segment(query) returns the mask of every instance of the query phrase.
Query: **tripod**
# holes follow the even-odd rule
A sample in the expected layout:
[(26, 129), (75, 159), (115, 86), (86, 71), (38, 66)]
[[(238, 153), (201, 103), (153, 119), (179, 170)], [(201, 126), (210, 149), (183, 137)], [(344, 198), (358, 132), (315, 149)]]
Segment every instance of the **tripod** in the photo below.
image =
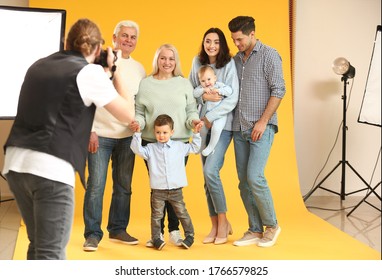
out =
[(354, 211), (364, 202), (366, 203), (377, 210), (381, 211), (382, 210), (378, 208), (367, 201), (366, 200), (370, 195), (370, 194), (374, 193), (377, 198), (381, 201), (381, 198), (375, 190), (381, 185), (381, 181), (374, 186), (374, 188), (371, 188), (371, 192), (369, 192), (346, 216), (350, 216), (353, 211)]
[[(369, 185), (355, 169), (346, 159), (346, 133), (347, 129), (346, 120), (346, 109), (347, 91), (346, 89), (348, 81), (347, 82), (348, 78), (345, 74), (341, 79), (344, 84), (344, 92), (342, 97), (343, 101), (343, 116), (342, 139), (342, 158), (339, 162), (313, 189), (303, 198), (305, 202), (313, 193), (315, 191), (319, 188), (324, 190), (335, 194), (340, 196), (342, 200), (345, 200), (345, 196), (369, 189), (373, 189)], [(346, 166), (348, 166), (358, 177), (367, 187), (353, 192), (347, 193), (345, 192)], [(321, 186), (322, 183), (328, 178), (329, 178), (332, 173), (341, 165), (341, 188), (340, 192), (336, 192)]]

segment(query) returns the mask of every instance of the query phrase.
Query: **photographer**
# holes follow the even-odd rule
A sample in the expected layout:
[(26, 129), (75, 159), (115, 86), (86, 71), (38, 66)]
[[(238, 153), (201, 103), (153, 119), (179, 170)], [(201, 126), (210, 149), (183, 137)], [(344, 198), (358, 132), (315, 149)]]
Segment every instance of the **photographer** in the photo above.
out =
[(121, 78), (119, 69), (113, 65), (114, 55), (109, 47), (107, 60), (109, 68), (115, 71), (112, 83), (102, 67), (94, 64), (95, 58), (99, 56), (103, 42), (99, 28), (95, 23), (87, 19), (80, 19), (71, 27), (66, 40), (66, 49), (36, 61), (27, 71), (20, 95), (17, 114), (9, 136), (4, 147), (5, 151), (5, 160), (3, 172), (13, 193), (22, 217), (26, 225), (29, 242), (27, 259), (66, 259), (66, 247), (69, 240), (73, 220), (74, 202), (75, 171), (79, 173), (83, 185), (85, 181), (84, 177), (88, 143), (96, 106), (103, 107), (122, 122), (129, 123), (134, 117), (134, 105)]

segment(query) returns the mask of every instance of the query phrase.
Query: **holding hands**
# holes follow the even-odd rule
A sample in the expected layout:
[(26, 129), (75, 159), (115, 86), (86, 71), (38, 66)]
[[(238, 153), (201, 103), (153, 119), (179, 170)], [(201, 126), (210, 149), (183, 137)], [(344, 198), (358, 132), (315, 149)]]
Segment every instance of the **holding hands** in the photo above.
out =
[(193, 129), (194, 133), (199, 133), (201, 129), (204, 125), (204, 122), (201, 120), (193, 120), (192, 123), (193, 125)]
[(131, 131), (136, 132), (140, 132), (140, 127), (139, 123), (135, 120), (134, 120), (129, 124), (128, 128), (129, 127)]

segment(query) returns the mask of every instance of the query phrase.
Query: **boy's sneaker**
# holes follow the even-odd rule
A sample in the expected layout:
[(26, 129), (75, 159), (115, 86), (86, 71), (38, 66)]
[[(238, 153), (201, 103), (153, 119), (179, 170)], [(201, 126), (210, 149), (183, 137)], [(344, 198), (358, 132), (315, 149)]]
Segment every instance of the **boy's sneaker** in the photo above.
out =
[(110, 241), (123, 243), (126, 244), (130, 245), (134, 245), (138, 244), (138, 239), (135, 238), (129, 235), (127, 232), (123, 231), (117, 234), (115, 234), (109, 233), (109, 237)]
[(189, 236), (186, 237), (185, 240), (182, 241), (181, 244), (184, 248), (189, 249), (192, 245), (194, 242), (194, 237), (189, 235)]
[(183, 239), (182, 238), (179, 230), (174, 230), (169, 233), (170, 241), (173, 244), (177, 246), (182, 246)]
[[(146, 247), (152, 248), (153, 246), (154, 248), (154, 245), (151, 239), (146, 242)], [(160, 238), (163, 242), (164, 240), (164, 236), (161, 232), (160, 237)]]
[(263, 236), (262, 234), (257, 232), (253, 232), (248, 230), (249, 231), (245, 232), (242, 238), (233, 242), (233, 245), (238, 246), (246, 246), (254, 244), (258, 244), (258, 243)]
[(98, 243), (99, 243), (98, 239), (94, 237), (88, 237), (85, 241), (83, 245), (83, 250), (89, 252), (96, 251), (98, 247)]
[(162, 249), (165, 245), (166, 243), (162, 240), (159, 238), (157, 239), (155, 239), (154, 242), (154, 247), (158, 250), (162, 250)]
[(274, 245), (281, 231), (281, 228), (277, 225), (273, 227), (266, 227), (263, 238), (258, 242), (258, 246), (263, 247), (270, 247)]

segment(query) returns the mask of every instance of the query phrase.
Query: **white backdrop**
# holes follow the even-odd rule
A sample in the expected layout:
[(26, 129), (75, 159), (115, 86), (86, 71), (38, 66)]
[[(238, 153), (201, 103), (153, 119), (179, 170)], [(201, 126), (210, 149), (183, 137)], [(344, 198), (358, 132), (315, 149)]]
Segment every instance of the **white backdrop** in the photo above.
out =
[(63, 48), (63, 40), (65, 24), (65, 12), (56, 10), (40, 9), (31, 9), (23, 8), (12, 9), (5, 7), (0, 7), (0, 36), (1, 40), (0, 49), (0, 59), (2, 67), (0, 67), (0, 118), (11, 118), (16, 116), (19, 93), (26, 72), (30, 65), (38, 59), (46, 56)]

